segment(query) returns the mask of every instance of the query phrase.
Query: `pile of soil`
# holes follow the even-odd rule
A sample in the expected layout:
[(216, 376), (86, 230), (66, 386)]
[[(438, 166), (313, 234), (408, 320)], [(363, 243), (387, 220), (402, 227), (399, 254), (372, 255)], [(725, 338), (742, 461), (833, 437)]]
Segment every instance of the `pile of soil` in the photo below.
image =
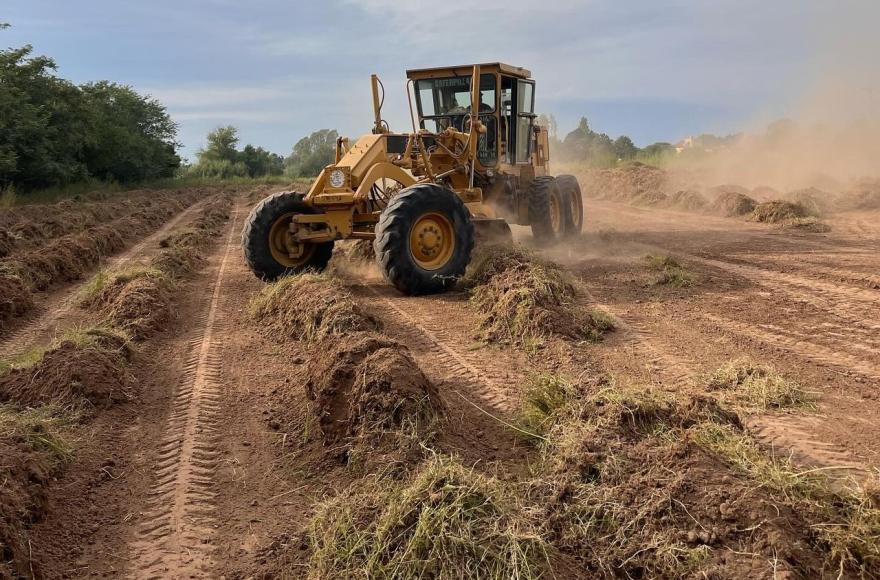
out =
[(19, 277), (12, 275), (0, 274), (0, 328), (6, 320), (23, 315), (34, 308), (34, 304), (31, 293), (25, 284)]
[(0, 559), (0, 578), (25, 578), (38, 577), (39, 570), (31, 561), (31, 552), (26, 533), (26, 525), (40, 520), (45, 512), (47, 500), (46, 488), (55, 470), (47, 455), (34, 448), (26, 433), (0, 425), (0, 477), (4, 483), (0, 487)]
[(481, 339), (488, 342), (502, 342), (528, 348), (538, 347), (546, 337), (553, 335), (579, 340), (598, 340), (607, 327), (585, 310), (579, 302), (579, 293), (574, 281), (564, 269), (555, 263), (543, 260), (519, 247), (504, 245), (482, 246), (478, 249), (462, 284), (471, 291), (471, 301), (477, 308), (478, 331)]
[(786, 201), (776, 200), (758, 204), (752, 212), (749, 220), (764, 223), (770, 223), (777, 224), (798, 218), (804, 218), (810, 215), (807, 209), (803, 206), (799, 204)]
[(250, 312), (270, 337), (281, 340), (288, 339), (315, 341), (331, 336), (340, 336), (360, 331), (374, 331), (380, 328), (379, 322), (365, 312), (339, 280), (330, 275), (305, 274), (287, 277), (266, 287), (251, 301)]
[(358, 333), (351, 336), (322, 342), (307, 368), (305, 388), (325, 444), (329, 445), (344, 441), (376, 442), (388, 434), (401, 433), (419, 435), (428, 431), (443, 408), (436, 388), (423, 374), (405, 346), (386, 337), (373, 333)]
[(140, 340), (145, 338), (160, 329), (170, 312), (171, 294), (171, 280), (158, 270), (143, 269), (132, 272), (122, 272), (108, 281), (97, 295), (82, 305), (96, 308), (108, 325), (124, 332), (133, 339)]
[(859, 183), (854, 187), (839, 197), (837, 201), (837, 207), (841, 210), (845, 211), (862, 210), (873, 210), (880, 209), (880, 181), (865, 180)]
[(743, 193), (736, 191), (725, 191), (719, 195), (712, 203), (710, 207), (711, 213), (725, 217), (734, 217), (743, 216), (751, 213), (755, 208), (757, 203), (754, 199)]
[(647, 204), (648, 200), (659, 198), (658, 194), (665, 193), (667, 189), (668, 177), (665, 170), (637, 162), (633, 162), (619, 168), (591, 171), (584, 175), (580, 180), (584, 196), (621, 202), (630, 202), (638, 198)]
[(834, 197), (832, 194), (813, 187), (804, 189), (796, 190), (790, 192), (785, 195), (786, 200), (801, 206), (807, 211), (807, 215), (818, 217), (830, 214), (834, 209)]
[(796, 507), (770, 493), (696, 442), (704, 425), (742, 436), (742, 425), (735, 413), (724, 410), (714, 399), (699, 397), (678, 401), (661, 399), (647, 392), (634, 396), (599, 383), (577, 386), (571, 391), (584, 397), (563, 412), (567, 416), (554, 426), (542, 451), (540, 473), (531, 490), (531, 499), (538, 507), (537, 516), (549, 541), (595, 576), (639, 578), (667, 578), (690, 577), (729, 578), (760, 577), (767, 574), (767, 561), (778, 561), (779, 572), (816, 578), (822, 566), (811, 525)]
[(132, 393), (132, 379), (126, 368), (131, 354), (125, 339), (119, 335), (94, 329), (86, 332), (74, 339), (65, 338), (43, 354), (42, 359), (30, 367), (14, 369), (0, 379), (0, 401), (31, 405), (54, 403), (65, 405), (78, 405), (85, 401), (96, 407), (104, 407), (131, 399)]
[(695, 212), (704, 210), (708, 204), (708, 200), (703, 195), (696, 191), (691, 189), (677, 191), (668, 198), (668, 204), (673, 208), (682, 210)]

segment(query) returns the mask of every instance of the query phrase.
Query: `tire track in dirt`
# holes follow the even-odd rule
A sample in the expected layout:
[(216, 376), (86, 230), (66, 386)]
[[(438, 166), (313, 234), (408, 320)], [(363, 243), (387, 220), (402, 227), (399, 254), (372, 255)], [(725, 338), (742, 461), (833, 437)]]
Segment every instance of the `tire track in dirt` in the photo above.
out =
[[(475, 359), (474, 353), (463, 354), (455, 346), (456, 338), (451, 336), (448, 330), (437, 324), (436, 314), (421, 312), (415, 304), (404, 304), (416, 299), (401, 297), (394, 300), (372, 285), (361, 284), (354, 287), (361, 295), (366, 290), (388, 308), (377, 314), (381, 317), (390, 314), (399, 321), (404, 334), (404, 343), (413, 348), (415, 356), (425, 372), (455, 386), (457, 392), (473, 404), (467, 394), (474, 393), (483, 401), (489, 404), (497, 411), (507, 415), (517, 410), (519, 403), (517, 379), (511, 379), (511, 367), (501, 368), (480, 356), (479, 369), (467, 359)], [(464, 386), (468, 391), (462, 392)]]
[[(86, 279), (51, 296), (48, 304), (40, 315), (14, 330), (0, 341), (0, 360), (6, 360), (17, 357), (37, 347), (46, 345), (51, 341), (61, 325), (75, 311), (80, 291), (90, 281)], [(158, 246), (159, 242), (183, 221), (189, 217), (202, 206), (204, 202), (197, 202), (184, 209), (164, 224), (155, 232), (121, 253), (108, 257), (100, 268), (107, 270), (120, 268), (130, 263), (143, 259), (150, 249)]]
[(774, 332), (768, 329), (754, 326), (714, 314), (702, 313), (695, 315), (709, 322), (723, 331), (732, 332), (741, 336), (778, 348), (801, 358), (818, 362), (831, 367), (836, 367), (849, 371), (854, 371), (869, 379), (880, 380), (880, 365), (875, 362), (866, 361), (850, 354), (831, 349), (800, 338)]
[(230, 224), (224, 251), (213, 286), (206, 288), (205, 306), (198, 320), (194, 321), (194, 330), (189, 344), (190, 354), (173, 398), (173, 404), (153, 468), (154, 481), (147, 510), (142, 515), (137, 537), (131, 545), (133, 565), (128, 576), (134, 578), (181, 578), (208, 577), (214, 563), (212, 542), (217, 526), (215, 507), (216, 492), (213, 478), (221, 455), (218, 449), (223, 344), (222, 335), (229, 330), (219, 315), (224, 277), (235, 243), (240, 208), (235, 208)]

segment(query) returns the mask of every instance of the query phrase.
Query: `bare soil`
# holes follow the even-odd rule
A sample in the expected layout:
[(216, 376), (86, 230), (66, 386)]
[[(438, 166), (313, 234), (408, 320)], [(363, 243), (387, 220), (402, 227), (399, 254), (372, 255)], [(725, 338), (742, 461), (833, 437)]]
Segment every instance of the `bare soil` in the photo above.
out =
[[(52, 481), (38, 477), (40, 491), (28, 502), (40, 515), (19, 520), (14, 533), (30, 542), (22, 573), (48, 577), (144, 577), (265, 578), (306, 576), (314, 555), (312, 518), (324, 501), (379, 476), (383, 486), (405, 485), (433, 455), (453, 456), (468, 469), (521, 494), (558, 577), (678, 577), (701, 571), (712, 577), (834, 576), (838, 571), (825, 568), (811, 513), (796, 509), (701, 445), (695, 429), (707, 423), (757, 438), (767, 451), (792, 458), (800, 469), (816, 469), (866, 480), (879, 465), (880, 355), (879, 213), (871, 209), (828, 214), (831, 232), (813, 233), (703, 213), (718, 196), (745, 195), (734, 187), (718, 192), (690, 190), (685, 183), (666, 186), (656, 171), (638, 169), (639, 199), (664, 199), (640, 208), (619, 184), (611, 194), (588, 198), (583, 238), (538, 253), (561, 270), (578, 289), (556, 305), (566, 325), (597, 308), (614, 316), (616, 326), (597, 341), (569, 333), (547, 333), (538, 344), (487, 339), (479, 324), (485, 313), (465, 287), (439, 296), (407, 297), (397, 294), (356, 251), (340, 273), (339, 289), (368, 324), (317, 335), (293, 331), (308, 305), (307, 318), (326, 315), (325, 305), (340, 305), (339, 297), (320, 285), (305, 295), (292, 294), (256, 314), (250, 304), (265, 288), (244, 266), (237, 239), (245, 216), (258, 196), (236, 196), (233, 213), (180, 278), (176, 292), (166, 297), (168, 316), (145, 335), (125, 366), (134, 387), (131, 399), (102, 411), (75, 428), (76, 458)], [(744, 358), (771, 367), (813, 395), (815, 409), (721, 410), (708, 377), (726, 362)], [(564, 377), (576, 386), (581, 413), (566, 419), (591, 426), (593, 437), (571, 439), (581, 445), (551, 450), (521, 428), (528, 385), (543, 377)], [(601, 489), (603, 504), (634, 527), (593, 536), (572, 534), (571, 518), (585, 489)], [(183, 243), (199, 225), (192, 212), (143, 248), (142, 264)], [(632, 388), (668, 397), (675, 402), (652, 407), (600, 403), (610, 387), (614, 393)], [(67, 326), (64, 294), (41, 298), (40, 308), (55, 313), (53, 330)], [(679, 275), (661, 279), (644, 256), (673, 256)], [(419, 498), (420, 510), (440, 502), (433, 492)], [(383, 442), (390, 432), (402, 453), (392, 453)], [(16, 563), (25, 558), (21, 542), (11, 545)], [(516, 267), (502, 289), (522, 283)]]

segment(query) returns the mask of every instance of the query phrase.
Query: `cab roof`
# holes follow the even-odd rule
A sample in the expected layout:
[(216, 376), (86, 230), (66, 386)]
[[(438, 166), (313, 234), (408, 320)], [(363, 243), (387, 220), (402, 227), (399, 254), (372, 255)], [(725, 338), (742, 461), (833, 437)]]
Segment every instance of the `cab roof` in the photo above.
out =
[[(471, 76), (474, 64), (452, 66), (417, 69), (410, 69), (406, 71), (407, 79), (415, 79), (436, 78), (448, 76)], [(526, 79), (531, 78), (531, 72), (526, 69), (498, 62), (486, 63), (479, 64), (482, 73), (500, 73), (520, 78)]]

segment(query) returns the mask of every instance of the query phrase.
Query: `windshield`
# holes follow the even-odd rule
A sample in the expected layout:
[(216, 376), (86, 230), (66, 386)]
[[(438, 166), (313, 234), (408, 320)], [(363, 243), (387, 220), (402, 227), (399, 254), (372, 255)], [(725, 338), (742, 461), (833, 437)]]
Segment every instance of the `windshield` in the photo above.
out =
[[(471, 76), (454, 77), (433, 79), (423, 79), (416, 81), (416, 90), (419, 114), (423, 118), (468, 114), (470, 110), (471, 95), (470, 90)], [(482, 74), (480, 80), (480, 112), (492, 112), (495, 108), (495, 74)]]

